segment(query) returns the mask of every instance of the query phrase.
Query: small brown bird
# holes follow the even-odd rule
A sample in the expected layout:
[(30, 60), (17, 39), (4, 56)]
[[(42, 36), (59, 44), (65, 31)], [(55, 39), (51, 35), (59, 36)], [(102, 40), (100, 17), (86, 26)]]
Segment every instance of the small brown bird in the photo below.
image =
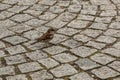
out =
[(54, 36), (54, 34), (56, 30), (57, 29), (51, 28), (49, 29), (48, 30), (48, 31), (41, 36), (41, 37), (36, 39), (37, 41), (31, 44), (34, 44), (41, 41), (45, 42), (49, 42)]

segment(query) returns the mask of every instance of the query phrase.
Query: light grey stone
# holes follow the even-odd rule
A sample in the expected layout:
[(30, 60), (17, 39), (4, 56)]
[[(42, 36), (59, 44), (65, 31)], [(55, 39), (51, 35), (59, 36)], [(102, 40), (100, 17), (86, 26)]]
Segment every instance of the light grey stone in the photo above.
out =
[(16, 45), (27, 41), (27, 39), (19, 36), (11, 36), (13, 37), (8, 37), (3, 39), (3, 40), (8, 42), (14, 45)]
[(33, 27), (23, 24), (19, 24), (15, 26), (9, 28), (10, 30), (15, 32), (18, 33), (22, 33), (28, 30), (31, 30), (32, 28)]
[(55, 66), (59, 65), (59, 63), (53, 59), (51, 58), (46, 58), (44, 59), (38, 60), (38, 62), (42, 64), (48, 68), (48, 69), (51, 68), (55, 67)]
[(107, 28), (107, 24), (101, 23), (94, 23), (88, 28), (98, 29), (102, 30), (106, 30)]
[(69, 78), (72, 80), (94, 80), (90, 75), (85, 72), (81, 72), (81, 73), (74, 75)]
[(1, 77), (3, 75), (15, 75), (15, 69), (14, 71), (15, 67), (13, 66), (7, 66), (5, 67), (1, 67), (0, 69), (0, 73)]
[(102, 23), (110, 23), (112, 19), (112, 17), (98, 17), (94, 20), (97, 22)]
[(95, 16), (85, 15), (81, 14), (76, 18), (82, 20), (86, 20), (93, 21), (94, 17)]
[(77, 73), (77, 69), (76, 71), (71, 65), (67, 64), (64, 64), (62, 65), (51, 70), (50, 70), (53, 74), (54, 75), (57, 77), (61, 77), (71, 75)]
[(116, 70), (120, 72), (120, 61), (116, 61), (112, 62), (112, 63), (107, 66), (109, 66)]
[(5, 51), (6, 49), (9, 53), (10, 54), (12, 55), (22, 53), (26, 52), (26, 49), (20, 45), (16, 45), (18, 46), (13, 46), (5, 48)]
[(31, 74), (30, 75), (32, 79), (33, 80), (42, 80), (49, 79), (53, 79), (53, 78), (52, 74), (51, 74), (45, 70), (40, 70), (42, 71), (35, 72)]
[(107, 43), (107, 44), (112, 43), (116, 41), (116, 38), (109, 36), (101, 36), (96, 39), (97, 41)]
[(120, 41), (116, 43), (112, 46), (115, 47), (116, 49), (120, 49)]
[(65, 35), (71, 36), (79, 32), (78, 30), (71, 28), (62, 28), (57, 31), (57, 32)]
[(50, 7), (49, 11), (53, 13), (61, 13), (65, 11), (65, 8), (63, 8), (57, 5), (53, 5), (55, 6)]
[(109, 29), (105, 32), (104, 33), (105, 35), (110, 36), (116, 37), (120, 37), (120, 30), (110, 29)]
[(0, 13), (0, 19), (3, 20), (8, 18), (12, 16), (13, 14), (14, 16), (14, 13), (6, 11), (4, 11)]
[(58, 1), (56, 0), (42, 0), (44, 1), (40, 1), (39, 4), (50, 5), (50, 6), (56, 3)]
[(119, 74), (119, 73), (115, 71), (108, 67), (104, 66), (103, 67), (96, 69), (92, 70), (93, 75), (94, 74), (101, 79), (106, 79), (112, 77), (118, 76)]
[(54, 19), (57, 15), (58, 14), (54, 14), (50, 12), (45, 12), (45, 13), (39, 16), (39, 18), (45, 20), (49, 20), (47, 21)]
[(26, 53), (26, 56), (30, 58), (30, 59), (35, 61), (38, 60), (43, 59), (47, 57), (47, 54), (39, 50), (34, 51), (29, 53)]
[(0, 48), (5, 48), (6, 46), (4, 42), (0, 41)]
[(102, 1), (96, 0), (90, 0), (92, 4), (99, 5), (107, 4), (111, 4), (109, 0), (100, 0)]
[[(1, 27), (3, 31), (4, 29), (4, 28), (8, 28), (12, 26), (15, 26), (16, 24), (16, 23), (8, 19), (6, 20), (4, 20), (0, 21), (0, 26), (1, 24), (0, 29)], [(7, 31), (4, 31), (5, 32)], [(7, 34), (8, 33), (6, 33), (6, 34)]]
[(5, 4), (0, 3), (0, 10), (4, 10), (9, 8), (10, 6), (11, 8), (11, 5)]
[(104, 53), (112, 55), (118, 57), (120, 57), (120, 50), (113, 48), (108, 48), (104, 50), (101, 51)]
[(65, 40), (67, 41), (61, 43), (61, 44), (70, 48), (74, 48), (81, 45), (82, 43), (75, 41), (77, 40), (70, 39), (69, 40)]
[(92, 60), (85, 58), (83, 59), (79, 59), (79, 60), (75, 62), (81, 69), (86, 70), (92, 69), (100, 66), (100, 65), (95, 62), (92, 61)]
[(33, 27), (38, 27), (45, 23), (46, 23), (46, 21), (37, 19), (32, 19), (24, 23), (26, 24)]
[(18, 22), (24, 22), (29, 20), (33, 18), (33, 17), (27, 14), (18, 14), (16, 15), (11, 17), (10, 19)]
[(42, 69), (42, 67), (40, 66), (41, 65), (36, 62), (28, 62), (30, 63), (26, 63), (18, 65), (18, 67), (22, 73), (25, 73), (38, 70)]
[(95, 38), (101, 34), (103, 33), (101, 32), (103, 31), (99, 30), (87, 29), (83, 31), (82, 30), (81, 34), (84, 34), (93, 38)]
[(2, 57), (6, 56), (5, 52), (1, 50), (0, 51), (0, 57)]
[(91, 40), (91, 38), (84, 35), (78, 34), (73, 37), (73, 38), (78, 41), (85, 42), (89, 42), (87, 41)]
[(44, 49), (43, 50), (52, 55), (58, 54), (68, 49), (65, 48), (60, 46), (52, 46)]
[(91, 59), (95, 61), (104, 65), (105, 65), (115, 60), (116, 59), (112, 57), (105, 54), (99, 53), (96, 54), (92, 56), (91, 55)]
[(75, 56), (68, 53), (63, 53), (53, 56), (52, 57), (56, 60), (62, 63), (66, 63), (69, 62), (74, 61), (78, 58), (76, 57)]
[(10, 76), (5, 79), (9, 80), (28, 80), (26, 76), (27, 75), (21, 74), (20, 75)]
[(71, 49), (70, 51), (76, 55), (80, 56), (81, 57), (87, 57), (96, 52), (98, 50), (94, 49), (88, 47), (82, 46), (80, 47)]
[(15, 13), (18, 13), (28, 8), (28, 6), (19, 6), (15, 5), (14, 7), (8, 9), (8, 11)]
[(32, 5), (38, 2), (38, 0), (19, 0), (18, 5)]
[(56, 44), (61, 43), (61, 42), (66, 40), (67, 38), (68, 40), (68, 37), (60, 34), (55, 34), (53, 38), (50, 42), (51, 43)]
[(68, 24), (69, 27), (81, 29), (84, 28), (86, 28), (89, 23), (88, 21), (76, 20), (74, 20)]
[(17, 64), (26, 62), (25, 58), (21, 55), (17, 55), (13, 56), (5, 57), (6, 63), (9, 65)]
[(101, 11), (103, 12), (99, 15), (102, 16), (111, 16), (109, 17), (113, 16), (116, 16), (117, 15), (117, 11), (113, 10), (104, 10), (106, 11)]
[(81, 5), (73, 5), (75, 4), (71, 5), (68, 7), (68, 11), (70, 12), (77, 13), (81, 10)]
[(120, 23), (118, 22), (115, 22), (111, 23), (112, 24), (108, 27), (111, 28), (116, 29), (120, 29), (119, 24), (120, 26)]
[(99, 43), (94, 41), (90, 41), (85, 45), (89, 46), (99, 49), (101, 49), (105, 47), (106, 45), (107, 44)]

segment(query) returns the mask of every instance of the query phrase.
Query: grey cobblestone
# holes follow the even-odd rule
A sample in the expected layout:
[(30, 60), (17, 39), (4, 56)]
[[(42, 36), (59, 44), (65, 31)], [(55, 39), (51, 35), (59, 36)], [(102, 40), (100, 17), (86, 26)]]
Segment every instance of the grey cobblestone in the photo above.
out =
[(65, 65), (62, 65), (58, 67), (51, 70), (51, 71), (56, 77), (60, 77), (70, 75), (77, 73), (77, 72), (72, 66), (68, 64), (63, 64)]
[(28, 62), (30, 63), (26, 63), (18, 65), (18, 67), (22, 73), (25, 73), (38, 70), (42, 69), (42, 67), (40, 66), (41, 65), (36, 62)]
[[(120, 80), (120, 51), (120, 0), (0, 0), (0, 80)], [(47, 32), (51, 28), (55, 28), (55, 32), (52, 39), (48, 41), (38, 41), (37, 39)]]

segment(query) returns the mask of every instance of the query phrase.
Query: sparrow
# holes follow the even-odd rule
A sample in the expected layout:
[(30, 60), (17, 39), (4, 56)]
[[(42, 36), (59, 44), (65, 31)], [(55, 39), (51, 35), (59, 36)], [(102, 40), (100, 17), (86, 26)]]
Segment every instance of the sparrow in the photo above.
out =
[(56, 29), (52, 28), (48, 29), (46, 33), (45, 33), (40, 37), (35, 40), (37, 41), (31, 44), (34, 44), (38, 42), (42, 42), (40, 41), (45, 42), (49, 42), (54, 36), (55, 31), (56, 33)]

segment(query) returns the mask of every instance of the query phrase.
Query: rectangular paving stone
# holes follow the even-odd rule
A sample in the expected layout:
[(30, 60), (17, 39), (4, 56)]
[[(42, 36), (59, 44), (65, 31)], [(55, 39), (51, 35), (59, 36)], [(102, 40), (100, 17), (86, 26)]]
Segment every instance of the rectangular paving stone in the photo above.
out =
[(8, 28), (12, 26), (15, 26), (16, 24), (16, 23), (8, 19), (0, 21), (0, 23), (2, 27), (3, 28), (0, 27), (2, 30), (6, 30), (5, 29), (7, 30), (6, 33), (8, 30), (5, 28)]
[(18, 3), (18, 5), (32, 5), (36, 3), (37, 2), (39, 1), (37, 0), (20, 0)]
[(99, 49), (101, 49), (105, 47), (106, 45), (107, 44), (99, 43), (94, 41), (90, 41), (85, 45), (89, 46)]
[[(9, 30), (2, 28), (0, 28), (0, 39), (8, 36), (14, 35), (15, 33)], [(1, 23), (0, 22), (0, 24), (1, 24)]]
[(81, 43), (77, 41), (72, 39), (70, 39), (66, 40), (67, 41), (60, 43), (63, 45), (70, 48), (74, 48), (81, 45), (83, 43)]
[(64, 35), (58, 34), (54, 34), (54, 36), (52, 40), (49, 42), (53, 44), (57, 44), (61, 43), (61, 42), (66, 40), (67, 38), (68, 40), (68, 37)]
[(60, 6), (56, 5), (53, 5), (55, 6), (50, 7), (49, 11), (56, 14), (59, 14), (65, 11), (65, 10), (64, 6), (62, 9)]
[(9, 80), (28, 80), (26, 76), (27, 75), (21, 74), (20, 75), (10, 76), (5, 79)]
[(19, 22), (21, 22), (21, 23), (29, 20), (33, 18), (33, 17), (27, 14), (18, 14), (13, 16), (9, 19)]
[(16, 32), (17, 33), (21, 33), (28, 30), (32, 29), (32, 27), (24, 24), (19, 24), (15, 26), (9, 28), (10, 30)]
[(87, 42), (91, 40), (92, 38), (89, 37), (84, 35), (78, 34), (73, 37), (73, 38), (78, 41), (85, 42)]
[(9, 8), (10, 7), (12, 6), (8, 4), (4, 4), (0, 3), (0, 10), (4, 10)]
[(82, 73), (79, 73), (70, 77), (71, 80), (94, 80), (90, 75), (85, 72), (80, 72)]
[(31, 60), (35, 60), (34, 61), (43, 59), (47, 57), (47, 54), (40, 50), (35, 50), (37, 51), (31, 51), (33, 52), (26, 53), (26, 56), (30, 58)]
[[(40, 15), (39, 18), (45, 20), (49, 20), (47, 21), (54, 19), (57, 15), (58, 14), (54, 14), (50, 12), (45, 12), (45, 14)], [(50, 1), (51, 0), (49, 0), (49, 1)], [(40, 2), (41, 2), (41, 1), (40, 0)]]
[(105, 33), (104, 31), (104, 35), (116, 37), (120, 37), (120, 30), (110, 29), (108, 29)]
[(44, 59), (38, 60), (38, 62), (42, 64), (48, 68), (48, 69), (51, 68), (55, 67), (55, 66), (59, 65), (59, 63), (53, 59), (51, 58), (46, 58)]
[(120, 49), (120, 41), (119, 41), (112, 46), (116, 48), (116, 49)]
[[(0, 20), (3, 20), (8, 18), (12, 16), (13, 14), (14, 16), (14, 13), (6, 11), (2, 11), (0, 15)], [(0, 5), (1, 5), (1, 4), (0, 3)]]
[(69, 36), (71, 36), (79, 32), (80, 31), (72, 28), (62, 28), (60, 29), (56, 32)]
[(89, 28), (102, 30), (106, 30), (108, 25), (100, 22), (96, 23), (93, 23)]
[(52, 46), (44, 49), (43, 50), (52, 55), (58, 54), (66, 50), (67, 50), (67, 49), (60, 46)]
[(2, 48), (6, 47), (5, 43), (1, 41), (0, 42), (0, 48)]
[(35, 62), (28, 62), (30, 63), (26, 63), (18, 65), (19, 70), (23, 73), (25, 73), (35, 71), (42, 69), (42, 68), (39, 63)]
[(40, 1), (39, 4), (50, 5), (52, 5), (58, 1), (54, 0), (42, 0), (44, 1)]
[(0, 74), (1, 76), (8, 75), (15, 75), (15, 67), (13, 66), (7, 66), (5, 67), (1, 67), (0, 70)]
[(79, 33), (84, 34), (90, 37), (95, 38), (101, 34), (103, 33), (101, 32), (103, 31), (99, 30), (87, 29)]
[(118, 49), (112, 48), (108, 48), (104, 50), (102, 50), (102, 54), (103, 53), (109, 54), (116, 57), (120, 57), (120, 50)]
[(97, 38), (96, 41), (107, 43), (110, 44), (108, 43), (112, 43), (116, 41), (116, 38), (109, 36), (101, 36)]
[(75, 74), (76, 72), (77, 74), (77, 70), (74, 69), (71, 65), (67, 64), (64, 64), (62, 65), (51, 70), (50, 70), (53, 74), (53, 75), (57, 77), (61, 77)]
[(14, 45), (16, 45), (27, 41), (27, 39), (19, 36), (11, 36), (13, 37), (8, 37), (3, 39), (3, 40), (8, 42)]
[(89, 23), (89, 21), (76, 20), (74, 20), (68, 24), (69, 27), (81, 29), (84, 28), (86, 28)]
[(110, 62), (114, 61), (116, 59), (112, 57), (105, 54), (99, 53), (94, 54), (96, 55), (91, 56), (91, 58), (92, 60), (102, 64), (104, 65), (109, 63)]
[(120, 26), (120, 23), (118, 22), (114, 22), (110, 24), (109, 28), (118, 29), (120, 29), (119, 24)]
[(18, 54), (26, 52), (26, 49), (20, 45), (15, 45), (17, 46), (13, 46), (5, 48), (5, 50), (9, 52), (9, 54), (14, 55), (14, 54)]
[(66, 63), (69, 62), (74, 61), (78, 58), (76, 57), (75, 56), (68, 53), (63, 53), (53, 56), (52, 57), (56, 60), (62, 63)]
[[(73, 20), (76, 16), (77, 15), (69, 12), (66, 12), (62, 13), (60, 16), (59, 14), (59, 19), (64, 22), (69, 22)], [(65, 3), (66, 3), (66, 2), (65, 1)]]
[(0, 57), (2, 57), (7, 56), (4, 51), (0, 50)]
[(86, 70), (92, 69), (100, 66), (100, 65), (95, 62), (92, 61), (92, 60), (85, 58), (83, 59), (79, 59), (79, 60), (75, 62), (81, 69)]
[(101, 79), (106, 79), (120, 75), (120, 73), (117, 72), (108, 67), (104, 66), (103, 67), (96, 69), (92, 70), (91, 72)]
[(96, 52), (98, 50), (94, 49), (88, 47), (82, 46), (80, 47), (71, 49), (70, 51), (76, 55), (82, 57), (87, 57)]
[(44, 80), (49, 79), (53, 80), (53, 75), (47, 71), (45, 70), (40, 70), (42, 71), (35, 72), (30, 74), (30, 75), (32, 79), (33, 80)]
[(108, 66), (120, 72), (120, 61), (115, 61), (110, 64)]
[[(27, 6), (18, 6), (17, 5), (13, 6), (13, 7), (8, 9), (8, 11), (15, 13), (18, 13), (22, 11), (27, 8), (29, 7)], [(15, 1), (16, 0), (14, 0), (14, 1)]]
[(14, 55), (16, 56), (11, 56), (3, 58), (5, 59), (7, 64), (10, 65), (22, 63), (26, 62), (25, 58), (21, 55)]

